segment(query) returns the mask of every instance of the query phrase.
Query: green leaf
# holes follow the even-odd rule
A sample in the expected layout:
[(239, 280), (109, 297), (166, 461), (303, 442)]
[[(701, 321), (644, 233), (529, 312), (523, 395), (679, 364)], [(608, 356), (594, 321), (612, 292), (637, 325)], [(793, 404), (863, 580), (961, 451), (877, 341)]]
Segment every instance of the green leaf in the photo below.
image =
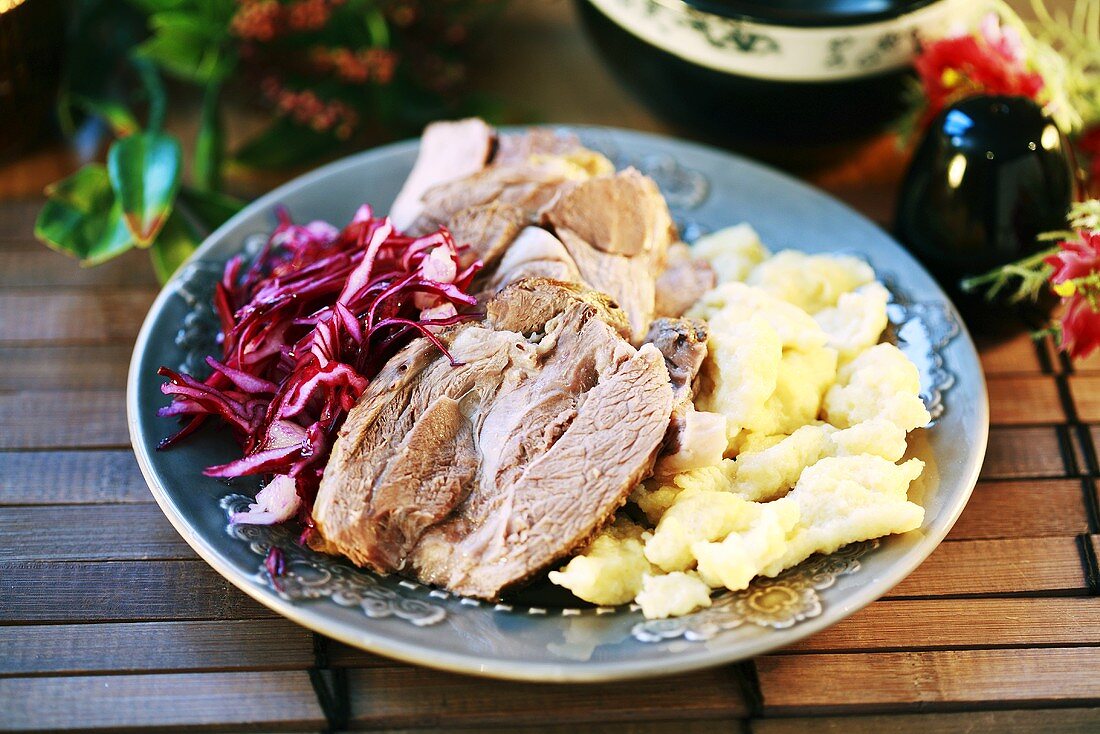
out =
[(88, 164), (69, 177), (49, 186), (46, 191), (49, 198), (39, 214), (35, 226), (35, 236), (53, 249), (80, 259), (83, 265), (94, 265), (112, 258), (130, 249), (133, 245), (132, 237), (124, 222), (121, 208), (115, 198), (106, 169), (101, 164)]
[(100, 118), (107, 123), (116, 137), (126, 137), (140, 130), (140, 125), (126, 106), (120, 102), (108, 99), (94, 99), (75, 95), (70, 100), (71, 104), (90, 114)]
[(159, 281), (164, 284), (197, 248), (199, 243), (198, 236), (179, 213), (173, 213), (168, 219), (164, 227), (150, 249), (150, 257)]
[(107, 163), (110, 182), (121, 204), (125, 221), (139, 247), (147, 247), (153, 241), (170, 214), (180, 182), (181, 150), (178, 141), (170, 135), (144, 132), (116, 141), (109, 150)]
[(245, 202), (228, 195), (210, 191), (204, 191), (185, 186), (180, 190), (180, 198), (189, 211), (211, 231), (218, 227), (242, 209)]
[[(236, 55), (225, 42), (225, 38), (214, 38), (210, 36), (211, 29), (207, 22), (200, 19), (187, 19), (181, 14), (172, 13), (164, 23), (155, 27), (154, 35), (138, 46), (137, 52), (140, 56), (151, 60), (167, 72), (184, 80), (202, 84), (223, 80), (232, 72), (236, 64)], [(157, 19), (166, 14), (158, 14)]]
[(297, 125), (285, 118), (279, 118), (261, 134), (244, 144), (234, 155), (236, 162), (249, 167), (264, 169), (282, 168), (306, 163), (335, 150), (341, 144), (333, 136), (315, 131), (307, 127)]

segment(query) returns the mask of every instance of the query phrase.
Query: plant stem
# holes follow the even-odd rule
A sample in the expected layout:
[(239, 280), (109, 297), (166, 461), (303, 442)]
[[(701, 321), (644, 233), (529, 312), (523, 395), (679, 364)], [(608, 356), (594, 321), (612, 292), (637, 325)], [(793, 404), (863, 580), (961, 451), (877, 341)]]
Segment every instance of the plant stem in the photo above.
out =
[[(990, 284), (995, 284), (1012, 274), (1017, 274), (1021, 270), (1030, 270), (1041, 266), (1045, 259), (1059, 252), (1060, 247), (1053, 247), (1039, 252), (1005, 266), (992, 270), (980, 275), (964, 279), (959, 283), (964, 292), (972, 292)], [(1011, 267), (1017, 273), (1006, 273), (1006, 267)]]
[(198, 133), (196, 139), (193, 166), (194, 187), (200, 190), (205, 191), (219, 190), (221, 183), (221, 168), (224, 144), (222, 127), (219, 112), (220, 80), (208, 83), (204, 94)]
[(163, 126), (166, 112), (166, 93), (161, 79), (153, 63), (136, 55), (131, 55), (131, 61), (137, 70), (148, 97), (148, 118), (146, 127), (151, 132), (160, 132)]

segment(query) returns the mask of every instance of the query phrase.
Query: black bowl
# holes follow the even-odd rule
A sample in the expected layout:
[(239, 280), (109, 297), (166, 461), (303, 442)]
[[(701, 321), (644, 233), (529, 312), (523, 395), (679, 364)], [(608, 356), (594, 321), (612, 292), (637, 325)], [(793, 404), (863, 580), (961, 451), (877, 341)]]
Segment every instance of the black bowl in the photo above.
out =
[(905, 90), (912, 77), (911, 65), (917, 38), (941, 36), (950, 25), (972, 18), (972, 4), (963, 0), (578, 0), (584, 23), (603, 56), (622, 81), (661, 115), (691, 135), (796, 166), (813, 152), (863, 140), (885, 129), (905, 111)]

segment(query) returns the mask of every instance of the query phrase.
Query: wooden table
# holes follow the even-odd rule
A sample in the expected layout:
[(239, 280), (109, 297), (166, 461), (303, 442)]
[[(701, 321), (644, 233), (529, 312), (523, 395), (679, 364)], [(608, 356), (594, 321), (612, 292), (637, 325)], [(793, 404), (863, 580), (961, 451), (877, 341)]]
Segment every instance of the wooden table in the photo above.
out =
[[(468, 678), (395, 663), (327, 640), (272, 614), (225, 582), (190, 550), (154, 505), (128, 445), (123, 398), (126, 366), (137, 329), (157, 290), (147, 261), (138, 253), (87, 271), (34, 242), (30, 230), (41, 199), (24, 196), (71, 164), (65, 155), (47, 151), (0, 170), (0, 255), (0, 730), (207, 730), (318, 731), (332, 728), (410, 730), (454, 728), (552, 732), (825, 732), (1100, 731), (1100, 517), (1096, 489), (1100, 427), (1100, 359), (1072, 366), (1024, 334), (1000, 341), (978, 334), (990, 390), (993, 426), (985, 469), (968, 508), (944, 545), (888, 597), (795, 647), (750, 662), (668, 679), (590, 686), (514, 684)], [(507, 21), (515, 35), (532, 40), (520, 50), (522, 63), (492, 65), (484, 86), (519, 100), (539, 83), (561, 97), (545, 118), (664, 128), (614, 86), (578, 35), (567, 4), (520, 2)], [(878, 141), (849, 167), (819, 174), (816, 181), (882, 221), (888, 217), (900, 159), (890, 142)], [(572, 93), (561, 85), (561, 76), (586, 81)]]

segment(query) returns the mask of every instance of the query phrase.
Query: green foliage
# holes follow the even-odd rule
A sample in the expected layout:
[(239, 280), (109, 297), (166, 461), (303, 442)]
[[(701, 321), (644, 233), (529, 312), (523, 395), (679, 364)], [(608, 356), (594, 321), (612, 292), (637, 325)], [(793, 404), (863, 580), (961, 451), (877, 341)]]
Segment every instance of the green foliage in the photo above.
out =
[(183, 206), (211, 232), (241, 210), (245, 202), (222, 193), (183, 186), (180, 191), (179, 200)]
[(165, 224), (171, 211), (180, 182), (181, 162), (180, 143), (173, 137), (162, 133), (142, 132), (116, 141), (108, 151), (107, 168), (111, 183), (122, 209), (125, 221), (139, 247), (149, 246)]
[(278, 118), (271, 126), (240, 148), (234, 155), (234, 160), (240, 164), (250, 167), (262, 169), (270, 169), (283, 168), (302, 164), (333, 152), (340, 144), (333, 136), (302, 127), (285, 118)]
[[(260, 80), (264, 97), (275, 109), (273, 124), (235, 152), (234, 162), (259, 169), (298, 166), (332, 154), (365, 132), (394, 135), (414, 132), (430, 119), (490, 111), (456, 92), (465, 75), (459, 50), (474, 28), (496, 14), (505, 0), (455, 0), (445, 3), (424, 3), (412, 14), (397, 0), (356, 0), (316, 4), (282, 1), (261, 6), (226, 0), (74, 0), (59, 102), (60, 117), (67, 131), (75, 131), (85, 115), (103, 120), (114, 139), (107, 149), (106, 165), (91, 164), (47, 189), (49, 198), (36, 223), (36, 235), (47, 245), (92, 265), (137, 247), (148, 248), (158, 277), (165, 281), (194, 250), (201, 237), (240, 210), (242, 203), (220, 192), (226, 155), (220, 104), (229, 85)], [(203, 102), (193, 149), (190, 185), (183, 185), (181, 141), (163, 131), (168, 99), (162, 74), (201, 89)]]
[(178, 0), (171, 2), (159, 2), (145, 0), (141, 3), (150, 13), (149, 20), (152, 36), (137, 47), (137, 54), (156, 63), (165, 72), (184, 80), (199, 84), (219, 83), (234, 71), (237, 59), (229, 29), (229, 23), (237, 6), (233, 0)]
[(180, 213), (174, 212), (168, 219), (163, 229), (150, 248), (150, 257), (158, 279), (165, 283), (196, 249), (199, 243), (199, 236)]
[(94, 265), (110, 259), (130, 249), (134, 244), (111, 186), (107, 170), (101, 164), (88, 164), (69, 177), (53, 184), (47, 188), (48, 201), (40, 212), (35, 225), (35, 236), (53, 249), (79, 259), (83, 265)]

